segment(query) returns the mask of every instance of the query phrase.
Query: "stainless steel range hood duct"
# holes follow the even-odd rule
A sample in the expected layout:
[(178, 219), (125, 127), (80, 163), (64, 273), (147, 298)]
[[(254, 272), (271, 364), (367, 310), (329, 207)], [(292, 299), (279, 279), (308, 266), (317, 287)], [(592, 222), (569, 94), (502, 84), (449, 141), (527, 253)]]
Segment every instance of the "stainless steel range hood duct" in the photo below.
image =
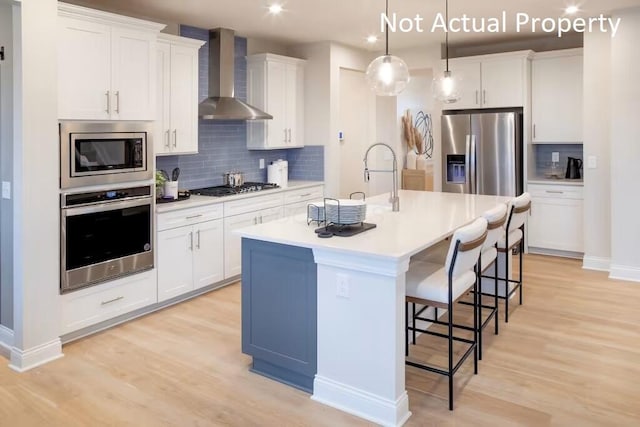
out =
[(209, 97), (199, 104), (199, 117), (208, 120), (251, 120), (272, 119), (272, 116), (234, 97), (234, 30), (219, 28), (209, 31)]

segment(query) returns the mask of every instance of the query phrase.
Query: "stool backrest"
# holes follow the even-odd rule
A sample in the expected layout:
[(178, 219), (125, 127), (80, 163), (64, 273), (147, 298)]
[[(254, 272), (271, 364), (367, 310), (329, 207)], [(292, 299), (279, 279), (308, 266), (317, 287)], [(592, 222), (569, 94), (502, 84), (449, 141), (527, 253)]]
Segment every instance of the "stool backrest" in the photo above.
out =
[(521, 195), (511, 200), (508, 206), (508, 213), (509, 217), (505, 226), (506, 231), (509, 232), (521, 227), (525, 222), (528, 211), (529, 212), (531, 205), (531, 196), (526, 192)]
[(507, 204), (501, 204), (483, 213), (483, 217), (487, 220), (488, 224), (487, 229), (487, 238), (486, 238), (482, 248), (483, 250), (494, 246), (504, 233), (504, 229), (503, 228), (507, 220)]
[(472, 223), (457, 229), (452, 236), (450, 245), (445, 264), (445, 270), (452, 273), (452, 277), (456, 277), (461, 274), (473, 269), (477, 262), (485, 239), (487, 234), (487, 220), (481, 216), (472, 222)]

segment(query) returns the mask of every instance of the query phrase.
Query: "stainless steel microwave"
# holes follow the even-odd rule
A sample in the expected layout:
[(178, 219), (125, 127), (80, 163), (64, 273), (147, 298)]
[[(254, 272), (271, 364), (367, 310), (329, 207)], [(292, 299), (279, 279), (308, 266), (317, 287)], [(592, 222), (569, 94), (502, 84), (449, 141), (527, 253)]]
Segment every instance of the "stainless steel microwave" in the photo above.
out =
[(109, 184), (149, 180), (153, 178), (153, 144), (152, 139), (153, 125), (149, 122), (76, 122), (67, 121), (59, 123), (60, 139), (60, 185), (62, 189)]

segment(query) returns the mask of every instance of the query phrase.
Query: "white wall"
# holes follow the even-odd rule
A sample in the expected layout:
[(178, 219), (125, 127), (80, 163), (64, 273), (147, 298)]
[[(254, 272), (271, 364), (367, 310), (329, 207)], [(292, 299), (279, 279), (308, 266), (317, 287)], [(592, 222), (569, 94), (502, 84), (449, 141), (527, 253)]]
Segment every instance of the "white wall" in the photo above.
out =
[(584, 172), (584, 251), (583, 266), (588, 269), (609, 270), (611, 251), (611, 187), (610, 164), (611, 76), (611, 36), (605, 33), (585, 33), (583, 55), (583, 146), (585, 162), (589, 156), (595, 156), (597, 161), (597, 169), (583, 168)]
[[(0, 181), (12, 182), (13, 134), (13, 46), (12, 37), (12, 8), (8, 5), (0, 4), (0, 45), (5, 47), (5, 60), (0, 63)], [(13, 200), (0, 199), (0, 324), (13, 330), (13, 252), (12, 248), (13, 236)]]
[(640, 251), (637, 246), (640, 241), (640, 226), (637, 221), (640, 210), (640, 192), (637, 187), (640, 180), (640, 169), (637, 164), (640, 159), (640, 126), (638, 126), (638, 116), (640, 112), (640, 50), (637, 45), (640, 40), (640, 7), (612, 14), (614, 18), (621, 17), (621, 23), (617, 35), (611, 41), (611, 179), (611, 277), (640, 281)]
[(10, 366), (19, 371), (28, 369), (62, 355), (59, 335), (60, 324), (59, 303), (59, 235), (58, 162), (57, 99), (57, 50), (56, 37), (52, 37), (57, 31), (57, 0), (52, 0), (24, 1), (14, 8), (14, 26), (13, 39), (15, 51), (14, 64), (14, 159), (13, 167), (14, 197), (14, 235), (19, 237), (14, 240), (14, 345), (12, 349)]

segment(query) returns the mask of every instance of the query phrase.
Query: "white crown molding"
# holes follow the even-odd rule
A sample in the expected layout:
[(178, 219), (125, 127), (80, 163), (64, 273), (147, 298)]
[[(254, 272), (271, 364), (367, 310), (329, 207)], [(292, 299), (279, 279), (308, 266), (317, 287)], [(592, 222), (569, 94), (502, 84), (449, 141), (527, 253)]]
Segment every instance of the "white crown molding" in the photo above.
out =
[(169, 43), (175, 45), (181, 45), (187, 47), (196, 47), (198, 48), (204, 45), (206, 42), (201, 40), (192, 38), (163, 33), (158, 33), (158, 42), (164, 42)]
[(119, 25), (138, 30), (147, 30), (160, 32), (167, 25), (144, 20), (102, 11), (61, 2), (58, 2), (58, 12), (59, 16), (81, 19), (108, 25)]

